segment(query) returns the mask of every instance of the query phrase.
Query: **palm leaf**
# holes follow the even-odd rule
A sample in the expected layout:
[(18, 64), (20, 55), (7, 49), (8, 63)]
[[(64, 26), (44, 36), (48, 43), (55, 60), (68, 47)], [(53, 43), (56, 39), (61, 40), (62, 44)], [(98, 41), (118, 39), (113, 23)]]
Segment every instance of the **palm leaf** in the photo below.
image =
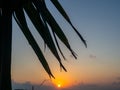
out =
[(68, 16), (58, 1), (59, 0), (51, 0), (51, 1), (55, 6), (57, 9), (61, 14), (68, 22), (72, 27), (77, 34), (80, 38), (86, 47), (87, 47), (87, 46), (86, 42), (82, 36), (73, 25)]
[(53, 31), (53, 35), (58, 48), (64, 60), (66, 60), (66, 59), (62, 51), (61, 50), (57, 40), (57, 38), (54, 32)]
[(66, 71), (65, 67), (63, 66), (60, 58), (57, 51), (56, 47), (54, 43), (51, 35), (48, 29), (49, 28), (46, 28), (44, 24), (40, 18), (40, 15), (39, 14), (31, 3), (30, 3), (24, 7), (25, 10), (31, 20), (36, 28), (36, 29), (42, 37), (45, 42), (48, 46), (50, 50), (51, 50), (53, 54), (57, 59), (59, 62), (61, 67)]
[(71, 52), (74, 57), (77, 58), (76, 55), (71, 48), (69, 43), (64, 33), (53, 17), (50, 13), (46, 7), (44, 0), (43, 2), (42, 0), (40, 4), (38, 0), (36, 0), (34, 3), (36, 7), (39, 11), (40, 12), (42, 17), (45, 18), (46, 22), (50, 25), (52, 31), (55, 32), (55, 33), (59, 38), (66, 46)]
[(65, 11), (62, 7), (58, 1), (59, 0), (51, 0), (51, 1), (57, 9), (65, 19), (69, 22), (71, 22), (68, 16)]
[(43, 54), (42, 53), (42, 52), (39, 47), (32, 35), (31, 32), (30, 32), (25, 19), (24, 13), (22, 9), (17, 10), (19, 11), (15, 11), (14, 16), (14, 17), (21, 29), (28, 41), (31, 46), (35, 52), (39, 59), (45, 70), (49, 75), (51, 77), (52, 76), (54, 78), (53, 74), (52, 74), (48, 64)]
[[(41, 36), (44, 41), (45, 45), (45, 49), (47, 45), (49, 49), (50, 49), (53, 54), (57, 59), (59, 63), (61, 68), (63, 68), (64, 71), (67, 71), (65, 67), (63, 65), (60, 57), (58, 53), (58, 50), (64, 59), (65, 59), (65, 57), (61, 49), (60, 48), (59, 44), (57, 40), (57, 36), (61, 41), (69, 50), (76, 60), (77, 58), (76, 53), (73, 51), (70, 45), (66, 36), (63, 31), (50, 12), (47, 7), (45, 3), (45, 0), (31, 0), (27, 2), (29, 3), (23, 4), (22, 5), (24, 6), (18, 9), (15, 9), (14, 13), (14, 17), (19, 26), (27, 39), (29, 43), (38, 57), (45, 70), (49, 75), (51, 78), (51, 76), (54, 77), (45, 58), (37, 43), (36, 42), (29, 29), (26, 22), (24, 12), (25, 11), (33, 24), (38, 32), (40, 36)], [(59, 0), (51, 0), (51, 1), (53, 4), (65, 19), (71, 26), (73, 29), (77, 34), (87, 48), (86, 40), (85, 42), (84, 38), (81, 35), (73, 25), (70, 20), (64, 9), (62, 7), (58, 1)]]

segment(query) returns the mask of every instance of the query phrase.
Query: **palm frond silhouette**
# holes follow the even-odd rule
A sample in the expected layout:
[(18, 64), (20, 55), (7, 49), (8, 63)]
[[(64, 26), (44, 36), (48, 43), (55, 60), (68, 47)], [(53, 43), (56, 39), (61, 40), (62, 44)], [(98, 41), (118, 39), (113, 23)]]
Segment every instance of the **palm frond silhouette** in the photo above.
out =
[[(62, 63), (60, 56), (58, 52), (60, 52), (61, 56), (65, 59), (65, 57), (61, 50), (58, 42), (58, 38), (60, 39), (62, 43), (66, 46), (71, 53), (74, 58), (77, 59), (75, 52), (72, 49), (69, 43), (67, 38), (62, 29), (57, 22), (54, 17), (47, 8), (45, 0), (4, 0), (4, 1), (2, 0), (2, 4), (0, 4), (0, 13), (0, 43), (1, 41), (0, 48), (0, 90), (12, 90), (11, 85), (11, 56), (12, 30), (12, 15), (25, 36), (27, 40), (36, 54), (43, 67), (48, 74), (49, 76), (54, 78), (54, 76), (51, 71), (48, 63), (45, 57), (36, 41), (31, 33), (27, 23), (26, 20), (25, 13), (26, 13), (35, 27), (39, 34), (42, 38), (45, 44), (50, 50), (52, 53), (57, 59), (61, 68), (65, 71), (67, 71), (63, 64)], [(73, 25), (70, 20), (64, 9), (62, 7), (58, 0), (50, 0), (50, 2), (52, 2), (55, 7), (60, 13), (63, 17), (71, 26), (75, 32), (79, 37), (82, 41), (87, 48), (86, 40), (85, 42), (84, 38), (81, 35)], [(7, 6), (6, 2), (10, 4)], [(53, 33), (50, 33), (51, 32)]]

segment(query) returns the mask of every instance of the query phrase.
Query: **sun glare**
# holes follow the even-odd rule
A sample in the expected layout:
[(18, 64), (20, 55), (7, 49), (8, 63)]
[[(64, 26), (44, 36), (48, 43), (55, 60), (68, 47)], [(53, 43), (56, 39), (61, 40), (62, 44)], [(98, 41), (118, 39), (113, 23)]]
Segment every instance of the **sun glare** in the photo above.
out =
[(65, 87), (63, 88), (70, 86), (70, 82), (67, 81), (70, 81), (66, 79), (68, 78), (60, 77), (52, 80), (53, 84), (57, 87), (55, 88), (62, 88)]
[(61, 86), (61, 84), (56, 85), (58, 86), (59, 89)]

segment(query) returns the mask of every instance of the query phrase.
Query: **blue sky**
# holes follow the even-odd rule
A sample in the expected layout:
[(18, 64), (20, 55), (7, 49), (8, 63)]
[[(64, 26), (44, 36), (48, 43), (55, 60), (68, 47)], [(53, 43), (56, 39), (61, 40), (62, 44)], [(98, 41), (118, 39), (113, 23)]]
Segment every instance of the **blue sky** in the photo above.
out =
[[(68, 72), (67, 73), (61, 72), (59, 72), (59, 66), (56, 61), (54, 63), (55, 58), (51, 55), (49, 49), (46, 50), (45, 54), (46, 58), (50, 59), (51, 61), (48, 60), (52, 69), (54, 75), (59, 79), (59, 77), (63, 77), (63, 76), (67, 77), (72, 78), (70, 84), (73, 83), (77, 82), (77, 84), (82, 83), (80, 82), (89, 83), (93, 83), (98, 84), (102, 83), (106, 84), (116, 82), (120, 82), (117, 78), (119, 78), (120, 76), (120, 23), (120, 0), (75, 0), (77, 1), (71, 0), (59, 0), (62, 5), (69, 16), (71, 20), (74, 25), (83, 36), (87, 42), (88, 46), (86, 49), (80, 40), (72, 30), (68, 23), (66, 23), (64, 19), (60, 15), (50, 2), (46, 0), (48, 6), (58, 22), (59, 22), (65, 33), (69, 39), (69, 41), (74, 50), (78, 55), (78, 59), (76, 62), (70, 55), (70, 54), (66, 48), (61, 43), (61, 46), (63, 49), (67, 58), (67, 62), (63, 62), (68, 70)], [(48, 79), (49, 78), (46, 73), (42, 67), (39, 63), (36, 56), (31, 48), (27, 42), (27, 41), (20, 30), (19, 29), (17, 25), (16, 25), (14, 21), (13, 27), (14, 25), (13, 32), (13, 49), (12, 54), (13, 52), (12, 59), (13, 59), (12, 66), (12, 78), (17, 82), (24, 82), (28, 81), (32, 83), (39, 83), (43, 80), (47, 78)], [(28, 19), (28, 23), (30, 27), (33, 34), (34, 34), (36, 39), (40, 45), (43, 51), (43, 43), (32, 25)], [(67, 82), (67, 78), (65, 80), (61, 78), (62, 80)]]

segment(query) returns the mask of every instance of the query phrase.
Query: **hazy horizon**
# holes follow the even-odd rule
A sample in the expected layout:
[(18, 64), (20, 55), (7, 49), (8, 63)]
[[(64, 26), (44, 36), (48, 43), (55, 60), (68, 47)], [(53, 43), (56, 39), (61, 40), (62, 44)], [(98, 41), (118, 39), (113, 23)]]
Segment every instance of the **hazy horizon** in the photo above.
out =
[[(51, 88), (51, 90), (56, 86), (60, 84), (62, 88), (68, 87), (68, 89), (61, 89), (64, 90), (112, 90), (116, 90), (120, 89), (120, 0), (75, 0), (77, 1), (71, 0), (59, 0), (65, 10), (69, 16), (73, 24), (78, 30), (82, 35), (86, 41), (88, 46), (86, 49), (83, 44), (77, 36), (71, 29), (72, 29), (70, 26), (57, 11), (49, 0), (46, 0), (47, 5), (50, 9), (51, 13), (53, 14), (55, 18), (60, 24), (64, 31), (67, 36), (72, 48), (76, 52), (78, 57), (76, 61), (72, 56), (71, 55), (71, 54), (61, 42), (59, 42), (62, 50), (66, 57), (66, 60), (61, 59), (66, 68), (68, 72), (60, 71), (60, 68), (58, 63), (55, 57), (53, 56), (48, 48), (47, 47), (45, 52), (44, 49), (44, 43), (40, 36), (38, 34), (30, 21), (26, 15), (29, 28), (30, 26), (31, 31), (41, 48), (41, 49), (45, 56), (51, 68), (51, 70), (56, 79), (51, 81), (45, 82), (44, 84), (43, 90), (48, 90), (44, 88)], [(21, 31), (20, 30), (18, 26), (13, 19), (13, 32), (12, 55), (12, 80), (13, 80), (18, 83), (24, 83), (29, 82), (33, 84), (39, 84), (44, 80), (49, 80), (50, 78), (41, 65), (37, 57)], [(51, 87), (45, 87), (45, 85), (51, 85)]]
[(30, 82), (26, 82), (22, 83), (12, 82), (12, 85), (13, 89), (11, 90), (18, 89), (26, 89), (24, 90), (28, 89), (26, 90), (32, 90), (32, 85), (34, 88), (34, 90), (120, 90), (120, 82), (114, 82), (110, 84), (103, 85), (95, 84), (86, 84), (82, 82), (80, 84), (69, 87), (63, 88), (65, 87), (58, 88), (57, 86), (47, 85), (42, 84), (44, 85), (36, 84), (31, 84)]

